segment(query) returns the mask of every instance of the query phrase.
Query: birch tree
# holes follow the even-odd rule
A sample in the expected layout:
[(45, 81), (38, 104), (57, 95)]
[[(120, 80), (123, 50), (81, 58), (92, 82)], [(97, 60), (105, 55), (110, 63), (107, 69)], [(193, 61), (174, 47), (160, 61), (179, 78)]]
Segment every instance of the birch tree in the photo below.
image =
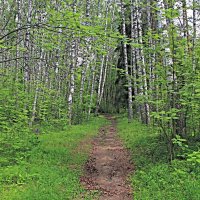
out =
[(124, 2), (121, 0), (121, 7), (122, 23), (122, 33), (124, 37), (123, 46), (124, 59), (125, 71), (127, 81), (128, 89), (128, 116), (129, 122), (131, 122), (133, 118), (133, 114), (132, 101), (132, 83), (129, 73), (128, 61), (126, 38), (126, 24), (125, 17), (124, 6)]

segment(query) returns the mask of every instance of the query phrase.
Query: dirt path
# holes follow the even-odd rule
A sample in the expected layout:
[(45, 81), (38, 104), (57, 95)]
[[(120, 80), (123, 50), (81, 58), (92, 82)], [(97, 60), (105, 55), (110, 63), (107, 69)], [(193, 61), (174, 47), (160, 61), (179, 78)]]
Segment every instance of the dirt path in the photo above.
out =
[(132, 200), (131, 188), (127, 182), (127, 175), (134, 169), (130, 163), (130, 158), (128, 152), (124, 148), (121, 141), (119, 139), (116, 134), (116, 120), (111, 117), (107, 117), (111, 124), (100, 129), (98, 137), (95, 138), (93, 142), (93, 149), (91, 153), (90, 158), (87, 163), (85, 167), (85, 176), (80, 179), (84, 187), (88, 190), (97, 190), (101, 192), (99, 200)]

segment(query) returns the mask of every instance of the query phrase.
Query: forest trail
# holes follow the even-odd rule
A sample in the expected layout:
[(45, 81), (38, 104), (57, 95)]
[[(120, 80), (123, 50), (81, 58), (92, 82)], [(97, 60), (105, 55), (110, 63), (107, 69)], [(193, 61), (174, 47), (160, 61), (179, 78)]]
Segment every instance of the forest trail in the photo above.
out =
[(130, 162), (130, 157), (128, 151), (124, 148), (122, 143), (117, 136), (116, 132), (116, 121), (113, 117), (107, 116), (106, 117), (112, 124), (102, 127), (99, 131), (99, 135), (93, 140), (93, 148), (89, 159), (85, 166), (85, 175), (81, 178), (81, 182), (84, 187), (88, 190), (96, 190), (100, 191), (100, 195), (99, 200), (132, 200), (132, 193), (131, 188), (127, 181), (127, 177), (133, 169), (133, 167)]

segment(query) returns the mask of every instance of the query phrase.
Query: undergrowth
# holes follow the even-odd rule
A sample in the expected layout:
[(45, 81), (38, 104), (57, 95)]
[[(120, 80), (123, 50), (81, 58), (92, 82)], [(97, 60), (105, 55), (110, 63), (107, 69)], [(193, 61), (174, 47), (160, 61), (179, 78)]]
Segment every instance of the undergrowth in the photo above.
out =
[(0, 151), (1, 151), (0, 182), (0, 199), (3, 200), (61, 200), (81, 199), (84, 194), (84, 199), (93, 199), (93, 194), (89, 194), (81, 187), (79, 179), (83, 171), (83, 166), (88, 157), (88, 153), (90, 148), (90, 144), (85, 142), (98, 133), (98, 128), (105, 124), (105, 119), (101, 117), (93, 119), (89, 122), (82, 125), (70, 126), (64, 128), (65, 130), (54, 129), (45, 127), (41, 127), (42, 132), (36, 135), (34, 134), (25, 134), (23, 138), (17, 138), (17, 136), (9, 137), (5, 137), (1, 136)]
[(134, 194), (134, 200), (195, 200), (200, 199), (200, 167), (198, 163), (190, 162), (186, 160), (180, 160), (176, 159), (171, 163), (168, 162), (167, 149), (166, 144), (163, 139), (155, 129), (143, 125), (137, 121), (128, 124), (127, 119), (123, 118), (119, 118), (118, 123), (118, 131), (120, 136), (125, 143), (126, 147), (130, 150), (133, 162), (135, 166), (135, 171), (130, 178), (131, 184), (133, 188)]

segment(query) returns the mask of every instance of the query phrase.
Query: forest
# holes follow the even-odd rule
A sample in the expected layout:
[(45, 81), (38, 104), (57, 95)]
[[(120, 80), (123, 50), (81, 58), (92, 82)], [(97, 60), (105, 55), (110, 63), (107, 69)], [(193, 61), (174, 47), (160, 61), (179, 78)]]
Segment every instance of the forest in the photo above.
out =
[(0, 189), (0, 200), (90, 200), (95, 199), (106, 200), (200, 200), (200, 0), (37, 0), (0, 0)]

